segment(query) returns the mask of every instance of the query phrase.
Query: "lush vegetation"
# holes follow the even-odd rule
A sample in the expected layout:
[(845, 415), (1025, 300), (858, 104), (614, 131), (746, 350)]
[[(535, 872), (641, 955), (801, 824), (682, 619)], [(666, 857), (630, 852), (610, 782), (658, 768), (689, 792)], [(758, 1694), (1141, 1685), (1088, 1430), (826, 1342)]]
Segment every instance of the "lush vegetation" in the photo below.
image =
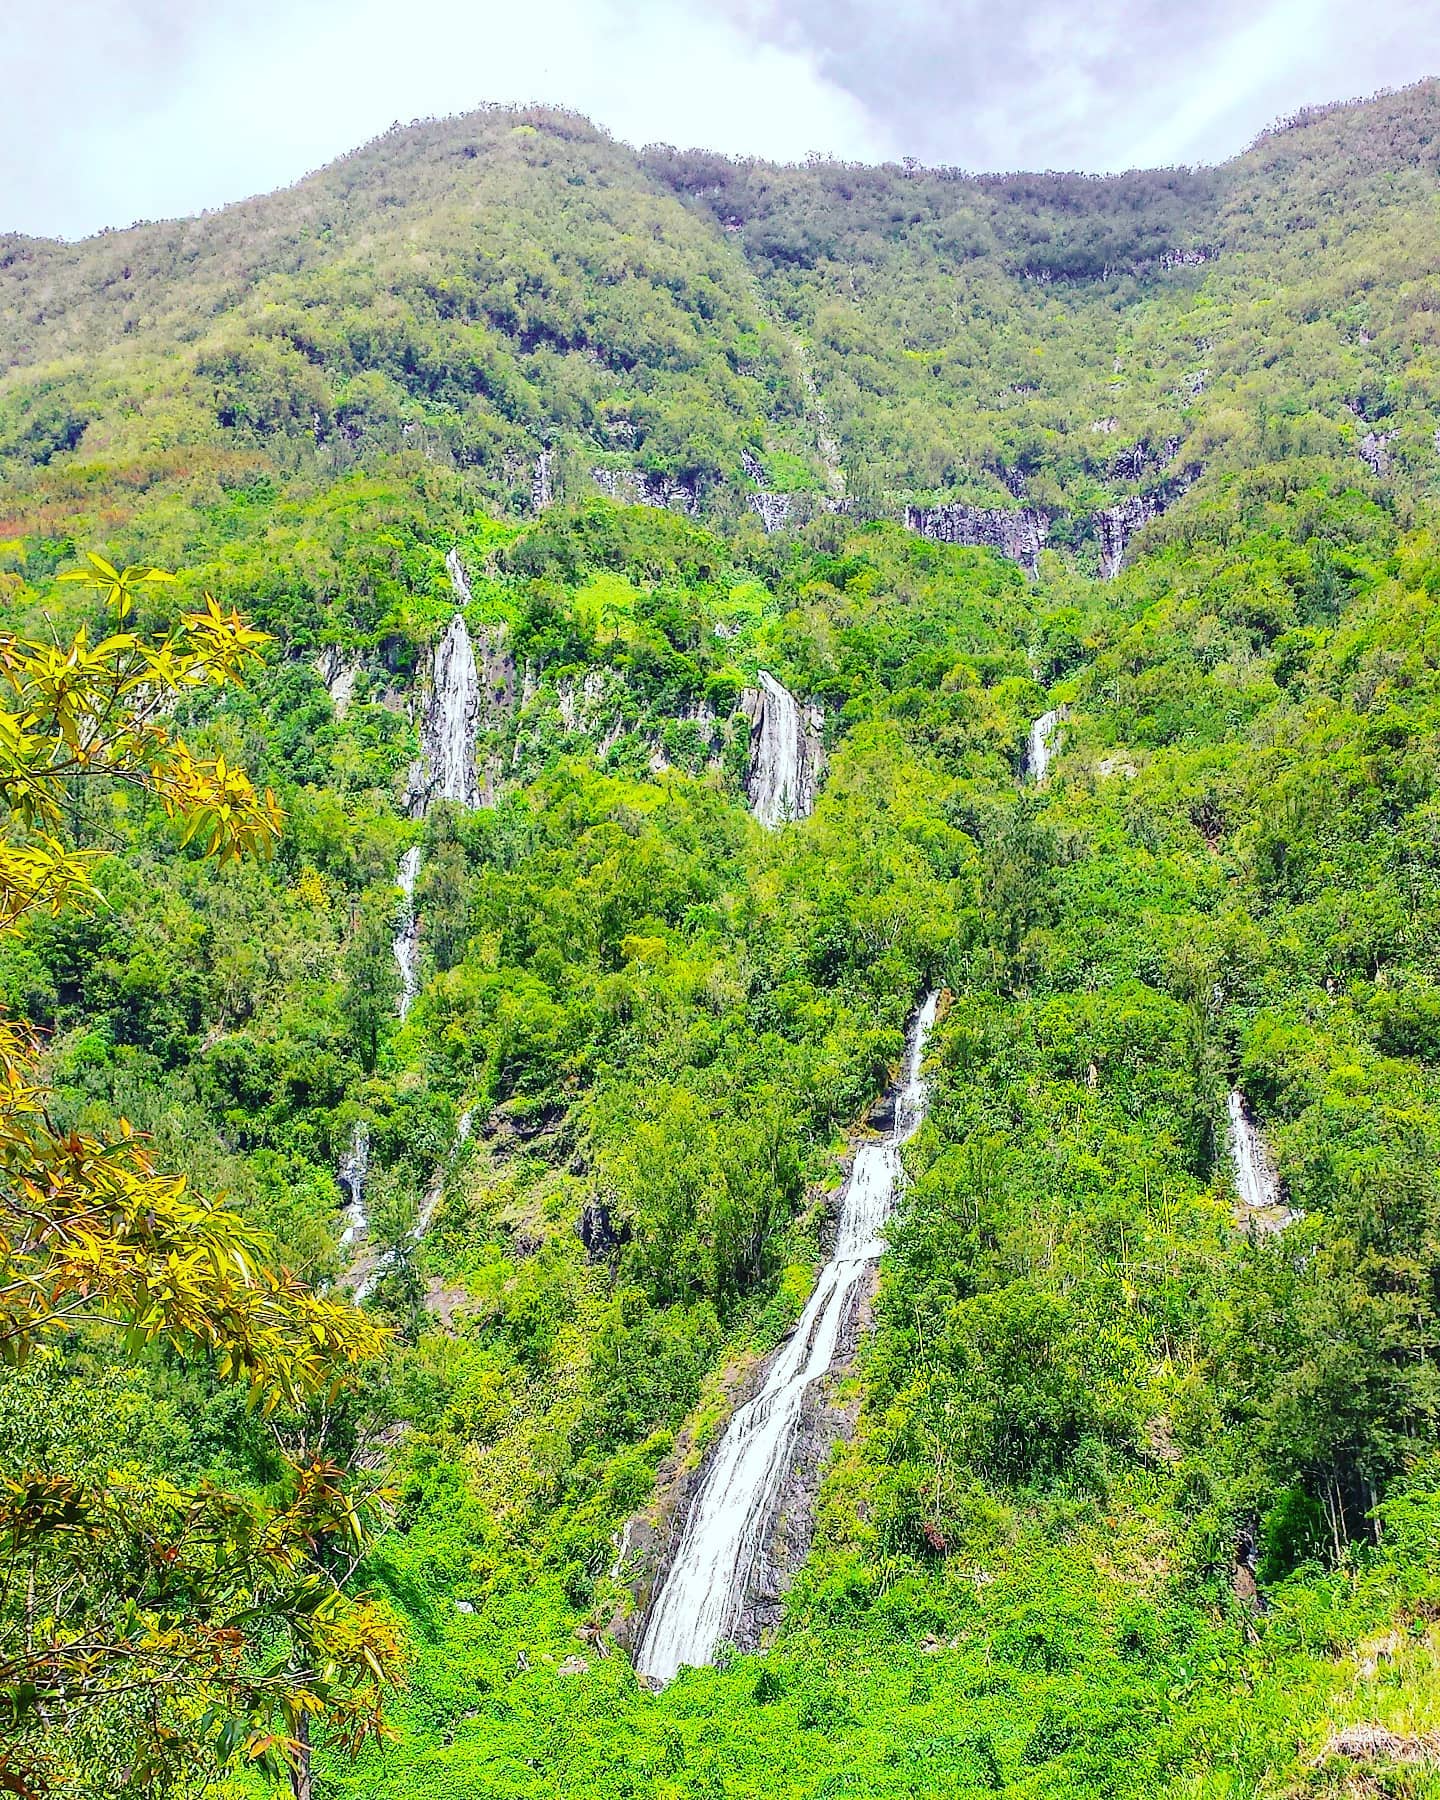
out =
[[(316, 1296), (266, 1259), (271, 1246), (236, 1210), (187, 1192), (184, 1180), (161, 1172), (122, 1116), (104, 1139), (54, 1124), (28, 1028), (7, 1019), (0, 1037), (0, 1268), (0, 1349), (8, 1375), (0, 1402), (6, 1469), (0, 1504), (0, 1631), (4, 1730), (0, 1774), (11, 1793), (88, 1788), (102, 1768), (135, 1790), (170, 1788), (233, 1762), (293, 1769), (297, 1792), (308, 1787), (310, 1724), (321, 1715), (339, 1741), (357, 1744), (381, 1730), (383, 1689), (400, 1667), (396, 1625), (383, 1607), (347, 1596), (341, 1564), (367, 1545), (360, 1501), (344, 1467), (316, 1451), (273, 1457), (273, 1498), (227, 1492), (208, 1479), (188, 1491), (167, 1478), (162, 1462), (107, 1468), (115, 1427), (139, 1424), (149, 1385), (103, 1355), (98, 1379), (88, 1379), (83, 1351), (120, 1327), (122, 1351), (200, 1352), (220, 1380), (242, 1378), (264, 1413), (335, 1404), (380, 1351), (385, 1335), (345, 1304)], [(198, 758), (162, 717), (180, 694), (237, 683), (264, 639), (210, 599), (152, 640), (125, 628), (139, 590), (171, 577), (95, 557), (63, 578), (99, 592), (121, 626), (92, 640), (83, 625), (66, 644), (3, 635), (4, 698), (0, 775), (9, 825), (0, 860), (0, 920), (9, 935), (39, 911), (81, 918), (107, 902), (92, 878), (99, 852), (64, 840), (72, 808), (84, 812), (89, 794), (136, 794), (221, 861), (267, 850), (279, 825), (278, 808), (221, 755)]]
[[(1314, 119), (1209, 174), (972, 182), (916, 171), (769, 170), (655, 150), (640, 163), (574, 120), (496, 114), (397, 134), (291, 192), (212, 219), (67, 246), (18, 245), (3, 277), (15, 368), (1, 388), (11, 536), (0, 563), (7, 622), (28, 641), (94, 624), (99, 595), (58, 578), (93, 540), (116, 562), (190, 571), (133, 591), (143, 641), (239, 606), (270, 639), (246, 683), (193, 684), (163, 716), (205, 770), (247, 769), (284, 820), (272, 857), (214, 863), (152, 788), (65, 776), (64, 837), (103, 903), (26, 911), (0, 939), (0, 997), (44, 1032), (55, 1129), (109, 1145), (125, 1119), (148, 1136), (147, 1158), (218, 1196), (311, 1284), (348, 1280), (337, 1170), (362, 1121), (370, 1139), (370, 1314), (395, 1334), (357, 1393), (265, 1423), (206, 1360), (78, 1329), (0, 1388), (3, 1472), (55, 1456), (77, 1483), (226, 1494), (256, 1515), (296, 1504), (286, 1469), (314, 1455), (394, 1493), (350, 1588), (403, 1626), (406, 1674), (386, 1744), (315, 1726), (315, 1792), (340, 1796), (1151, 1795), (1435, 1792), (1440, 1528), (1440, 1192), (1440, 553), (1432, 536), (1434, 90)], [(926, 1123), (851, 1389), (859, 1423), (827, 1471), (816, 1543), (774, 1645), (646, 1693), (618, 1644), (631, 1600), (617, 1534), (704, 1451), (752, 1365), (797, 1317), (821, 1252), (845, 1142), (898, 1060), (905, 1018), (927, 985), (946, 989)], [(480, 738), (495, 803), (414, 817), (404, 802), (426, 654), (453, 611), (453, 549), (490, 682)], [(824, 708), (830, 764), (813, 818), (767, 834), (746, 813), (743, 693), (763, 666)], [(1014, 502), (1016, 474), (1058, 520), (1037, 582), (990, 553), (925, 542), (888, 518), (902, 495)], [(1178, 435), (1206, 471), (1112, 584), (1073, 519), (1158, 474), (1149, 446)], [(1277, 1236), (1238, 1227), (1223, 1124), (1234, 1085), (1257, 1111), (1300, 1219)], [(833, 496), (835, 452), (858, 506), (768, 538), (739, 508), (746, 451), (776, 489)], [(133, 1792), (265, 1785), (190, 1753), (203, 1728), (179, 1713), (169, 1757), (123, 1764)], [(396, 1005), (397, 860), (418, 841), (421, 989), (403, 1022)], [(587, 496), (590, 467), (636, 467), (700, 495), (705, 518)], [(1061, 754), (1043, 788), (1020, 778), (1027, 726), (1062, 706)], [(115, 1738), (80, 1743), (67, 1792), (116, 1792)], [(1333, 1743), (1361, 1722), (1396, 1734), (1358, 1773)], [(553, 445), (562, 498), (535, 514), (533, 458)], [(1384, 428), (1383, 474), (1357, 453), (1361, 430)]]

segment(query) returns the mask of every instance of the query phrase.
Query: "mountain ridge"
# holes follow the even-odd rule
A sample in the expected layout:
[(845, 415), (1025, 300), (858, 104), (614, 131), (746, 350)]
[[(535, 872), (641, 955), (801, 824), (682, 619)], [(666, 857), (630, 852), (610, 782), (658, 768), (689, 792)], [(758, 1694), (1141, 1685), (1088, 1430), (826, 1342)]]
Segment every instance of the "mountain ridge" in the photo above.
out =
[[(496, 109), (390, 133), (287, 190), (173, 226), (151, 226), (41, 253), (12, 241), (0, 272), (0, 464), (13, 484), (33, 480), (34, 463), (132, 455), (146, 439), (257, 451), (278, 467), (316, 472), (398, 451), (415, 435), (488, 498), (524, 514), (537, 456), (554, 455), (557, 493), (596, 491), (595, 467), (642, 477), (730, 517), (759, 489), (817, 494), (829, 485), (812, 409), (828, 417), (855, 504), (892, 516), (941, 501), (1009, 508), (1024, 484), (1030, 505), (1084, 516), (1137, 490), (1109, 470), (1109, 447), (1180, 440), (1182, 461), (1245, 461), (1258, 399), (1304, 418), (1316, 449), (1333, 460), (1384, 418), (1398, 435), (1385, 460), (1405, 493), (1429, 487), (1424, 437), (1440, 427), (1436, 386), (1398, 339), (1428, 317), (1424, 293), (1402, 297), (1437, 268), (1432, 211), (1438, 85), (1429, 81), (1377, 101), (1321, 112), (1214, 170), (937, 180), (931, 171), (821, 163), (790, 167), (655, 148), (635, 154), (575, 115)], [(1266, 284), (1282, 277), (1300, 306), (1282, 312), (1289, 362), (1314, 338), (1320, 362), (1277, 371), (1262, 349)], [(1366, 316), (1321, 342), (1299, 314), (1318, 304), (1332, 319), (1345, 286), (1339, 259), (1375, 270), (1351, 300)], [(1339, 184), (1374, 195), (1321, 228), (1315, 218)], [(1388, 262), (1399, 280), (1387, 341), (1375, 277)]]

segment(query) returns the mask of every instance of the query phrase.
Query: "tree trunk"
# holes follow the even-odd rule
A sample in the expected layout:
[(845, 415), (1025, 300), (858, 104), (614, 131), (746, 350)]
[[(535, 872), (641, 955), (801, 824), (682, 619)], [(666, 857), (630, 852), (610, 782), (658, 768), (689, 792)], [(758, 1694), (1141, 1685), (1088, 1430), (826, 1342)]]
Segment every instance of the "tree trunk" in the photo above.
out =
[(295, 1735), (295, 1748), (291, 1762), (290, 1772), (293, 1800), (313, 1800), (310, 1733), (310, 1720), (308, 1714), (301, 1714)]

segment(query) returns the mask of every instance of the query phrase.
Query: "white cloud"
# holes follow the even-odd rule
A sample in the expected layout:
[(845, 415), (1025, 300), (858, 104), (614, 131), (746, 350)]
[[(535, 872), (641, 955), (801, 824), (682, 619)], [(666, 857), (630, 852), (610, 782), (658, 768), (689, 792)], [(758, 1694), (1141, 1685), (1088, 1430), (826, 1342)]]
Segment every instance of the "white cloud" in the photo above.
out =
[(1364, 34), (1356, 32), (1353, 6), (1331, 0), (1273, 0), (1237, 31), (1209, 43), (1191, 64), (1186, 82), (1159, 116), (1150, 115), (1144, 130), (1117, 142), (1118, 166), (1149, 166), (1158, 162), (1214, 160), (1232, 152), (1275, 120), (1306, 105), (1355, 97), (1388, 85), (1398, 86), (1440, 71), (1440, 34), (1409, 0), (1374, 0)]
[(1274, 117), (1318, 101), (1346, 97), (1440, 73), (1440, 22), (1433, 0), (1367, 0), (1361, 20), (1353, 0), (1029, 0), (1022, 6), (987, 0), (713, 0), (763, 40), (813, 48), (822, 73), (858, 97), (918, 157), (980, 169), (1081, 168), (1096, 171), (1185, 160), (1216, 161), (1233, 154)]
[[(241, 9), (230, 0), (209, 11), (203, 32), (166, 18), (162, 7), (64, 0), (87, 84), (110, 70), (109, 103), (68, 111), (48, 131), (25, 105), (0, 122), (0, 152), (12, 165), (0, 228), (74, 234), (132, 220), (195, 211), (286, 183), (401, 120), (466, 110), (484, 101), (553, 103), (577, 109), (631, 142), (662, 140), (793, 160), (817, 150), (873, 159), (893, 152), (888, 132), (857, 99), (820, 75), (810, 50), (754, 42), (730, 19), (668, 0), (543, 0), (529, 8), (485, 0), (310, 0), (291, 7), (261, 0)], [(24, 164), (22, 144), (47, 139), (46, 153)], [(33, 21), (28, 45), (36, 59), (49, 53)]]
[(1440, 72), (1440, 29), (1431, 0), (1368, 0), (1362, 33), (1351, 0), (1029, 0), (1024, 12), (986, 0), (531, 0), (178, 0), (8, 0), (6, 108), (0, 112), (0, 228), (72, 235), (133, 219), (196, 211), (284, 184), (403, 119), (465, 110), (486, 101), (572, 106), (632, 143), (659, 140), (787, 160), (820, 150), (863, 161), (909, 153), (977, 168), (1114, 167), (1224, 158), (1282, 111)]

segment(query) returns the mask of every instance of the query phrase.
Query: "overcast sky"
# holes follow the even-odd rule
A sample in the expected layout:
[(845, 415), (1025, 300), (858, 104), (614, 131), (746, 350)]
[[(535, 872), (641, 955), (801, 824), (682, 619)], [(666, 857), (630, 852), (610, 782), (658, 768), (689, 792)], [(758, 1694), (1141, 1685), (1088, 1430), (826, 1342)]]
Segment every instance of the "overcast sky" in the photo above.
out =
[(1440, 74), (1440, 9), (1434, 0), (948, 0), (450, 0), (5, 0), (5, 76), (0, 114), (0, 229), (68, 236), (223, 204), (286, 183), (401, 120), (464, 110), (485, 101), (542, 101), (576, 108), (631, 142), (664, 141), (791, 160), (817, 151), (862, 160), (908, 155), (979, 169), (1117, 167), (1218, 160), (1238, 150), (1268, 122), (1301, 106)]

